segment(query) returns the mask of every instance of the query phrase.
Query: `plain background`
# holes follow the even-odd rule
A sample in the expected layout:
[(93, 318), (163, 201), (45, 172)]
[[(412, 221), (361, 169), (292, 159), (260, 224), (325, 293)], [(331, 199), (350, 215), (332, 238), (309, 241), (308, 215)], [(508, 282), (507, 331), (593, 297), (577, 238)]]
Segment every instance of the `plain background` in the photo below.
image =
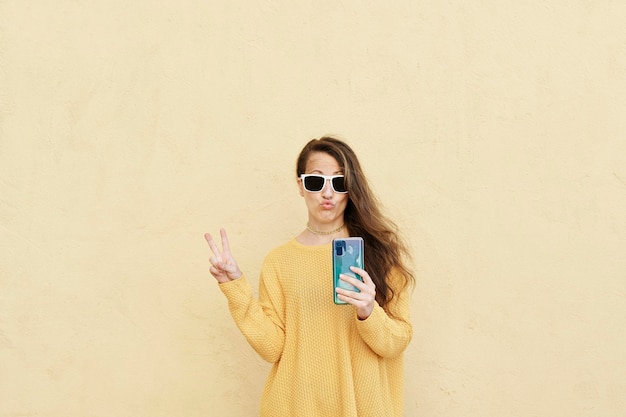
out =
[(256, 286), (261, 260), (270, 249), (293, 237), (305, 226), (306, 210), (295, 184), (295, 156), (308, 139), (336, 133), (355, 148), (388, 214), (400, 225), (413, 250), (418, 280), (411, 307), (416, 335), (406, 353), (406, 416), (427, 417), (626, 417), (626, 17), (623, 1), (220, 1), (60, 1), (0, 1), (0, 417), (255, 416), (269, 365), (261, 361), (233, 325), (224, 299), (208, 271), (209, 251), (202, 234), (227, 227), (236, 258)]

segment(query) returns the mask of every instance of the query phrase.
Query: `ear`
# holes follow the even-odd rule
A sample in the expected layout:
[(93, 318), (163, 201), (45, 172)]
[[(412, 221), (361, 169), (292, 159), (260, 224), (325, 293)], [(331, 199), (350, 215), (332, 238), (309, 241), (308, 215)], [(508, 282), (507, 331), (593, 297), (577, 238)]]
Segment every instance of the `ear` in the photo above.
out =
[(303, 187), (302, 180), (299, 178), (297, 178), (298, 188), (299, 186), (299, 192), (302, 197), (304, 197), (304, 195), (305, 191)]

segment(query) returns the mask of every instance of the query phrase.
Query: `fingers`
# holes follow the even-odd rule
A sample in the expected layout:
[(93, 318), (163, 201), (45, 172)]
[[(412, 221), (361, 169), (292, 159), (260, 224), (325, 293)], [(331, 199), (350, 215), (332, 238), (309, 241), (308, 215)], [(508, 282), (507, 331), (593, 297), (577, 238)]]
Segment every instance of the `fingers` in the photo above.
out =
[(221, 269), (221, 264), (217, 257), (213, 256), (212, 255), (209, 259), (211, 266), (217, 269)]
[(367, 287), (362, 281), (357, 278), (344, 274), (340, 274), (339, 278), (343, 281), (359, 289), (359, 291), (363, 291), (363, 290), (367, 289)]
[(356, 267), (352, 266), (354, 267), (350, 267), (351, 271), (354, 272), (363, 278), (363, 282), (368, 285), (374, 285), (374, 284), (371, 278), (367, 272), (363, 269)]
[(221, 262), (221, 255), (220, 251), (215, 242), (209, 233), (205, 233), (205, 238), (210, 248), (218, 262)]
[(355, 267), (351, 267), (351, 270), (357, 274), (362, 278), (362, 281), (349, 275), (343, 274), (339, 275), (341, 280), (357, 288), (359, 291), (351, 291), (338, 288), (337, 293), (356, 300), (369, 302), (375, 299), (376, 291), (375, 285), (366, 271), (360, 268)]
[(222, 248), (221, 251), (217, 244), (209, 233), (205, 233), (204, 236), (213, 254), (209, 259), (210, 265), (211, 265), (209, 269), (212, 275), (220, 282), (225, 282), (236, 279), (242, 276), (242, 273), (230, 252), (229, 240), (226, 232), (224, 228), (220, 228), (220, 233), (222, 244)]
[(228, 237), (225, 229), (221, 227), (220, 232), (222, 243), (222, 248), (224, 253), (230, 253), (230, 250)]
[[(376, 286), (368, 275), (361, 275), (364, 279), (363, 281), (359, 279), (345, 274), (341, 274), (340, 277), (341, 280), (355, 287), (359, 290), (361, 294), (365, 295), (366, 294), (375, 296)], [(359, 294), (359, 292), (353, 291), (349, 291), (352, 293)], [(365, 271), (360, 270), (364, 273)], [(367, 279), (364, 277), (367, 276)]]
[(353, 291), (337, 287), (337, 293), (338, 293), (357, 300), (374, 300), (376, 292), (374, 287), (367, 286), (359, 280), (348, 276), (343, 275), (339, 277), (344, 281), (350, 284), (358, 290)]
[(225, 229), (221, 227), (220, 231), (220, 235), (222, 243), (222, 250), (220, 251), (217, 245), (214, 240), (209, 233), (205, 233), (205, 238), (210, 247), (212, 251), (221, 261), (222, 257), (222, 254), (226, 254), (230, 253), (230, 249), (228, 237)]
[(374, 307), (376, 294), (376, 287), (368, 273), (360, 268), (352, 267), (351, 270), (359, 275), (363, 280), (363, 281), (344, 274), (340, 274), (340, 279), (356, 287), (360, 291), (351, 291), (340, 288), (335, 289), (340, 299), (352, 305), (356, 308), (357, 315), (360, 320), (365, 320), (372, 312)]
[(362, 292), (370, 292), (375, 293), (376, 286), (369, 275), (366, 271), (360, 268), (354, 267), (350, 267), (351, 271), (357, 274), (362, 279), (355, 278), (345, 274), (342, 274), (340, 277), (342, 280), (352, 285), (357, 288)]

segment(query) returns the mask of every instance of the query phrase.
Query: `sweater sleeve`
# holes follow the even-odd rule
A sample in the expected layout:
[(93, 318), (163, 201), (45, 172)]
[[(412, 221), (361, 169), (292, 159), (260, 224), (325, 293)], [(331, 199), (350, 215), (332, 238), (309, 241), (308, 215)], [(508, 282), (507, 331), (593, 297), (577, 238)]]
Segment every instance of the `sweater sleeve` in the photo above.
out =
[(265, 361), (272, 363), (277, 362), (281, 357), (285, 340), (284, 321), (280, 312), (284, 311), (282, 293), (270, 283), (270, 289), (266, 280), (266, 274), (262, 274), (259, 287), (259, 300), (255, 299), (250, 285), (245, 276), (233, 281), (218, 285), (227, 298), (231, 314), (236, 324), (251, 346)]
[[(384, 309), (376, 303), (370, 316), (364, 320), (357, 320), (357, 328), (361, 337), (370, 348), (378, 355), (382, 357), (389, 358), (397, 357), (406, 349), (412, 338), (413, 332), (410, 317), (409, 288), (405, 288), (397, 294)], [(394, 313), (389, 315), (388, 311)]]

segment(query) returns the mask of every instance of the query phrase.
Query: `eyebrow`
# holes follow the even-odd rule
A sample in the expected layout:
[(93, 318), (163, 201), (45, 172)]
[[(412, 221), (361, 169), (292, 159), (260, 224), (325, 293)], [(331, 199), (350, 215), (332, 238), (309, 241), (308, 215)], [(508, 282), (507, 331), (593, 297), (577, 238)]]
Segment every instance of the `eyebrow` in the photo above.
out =
[[(342, 170), (338, 170), (340, 171), (336, 171), (332, 174), (330, 175), (344, 175), (344, 171)], [(310, 174), (315, 173), (320, 173), (318, 174), (325, 175), (322, 171), (318, 170), (314, 170), (308, 173)]]

